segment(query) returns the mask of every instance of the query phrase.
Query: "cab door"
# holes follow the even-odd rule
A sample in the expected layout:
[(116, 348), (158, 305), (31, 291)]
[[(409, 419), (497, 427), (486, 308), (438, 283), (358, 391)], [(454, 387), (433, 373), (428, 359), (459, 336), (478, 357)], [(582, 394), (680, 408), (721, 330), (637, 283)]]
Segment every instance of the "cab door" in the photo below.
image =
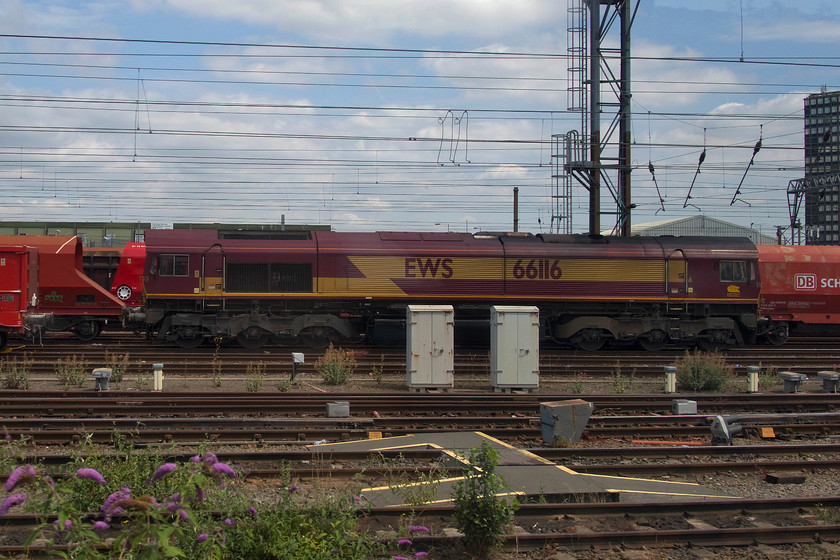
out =
[(210, 306), (221, 306), (224, 287), (225, 253), (220, 244), (216, 243), (202, 253), (202, 258), (200, 288), (205, 300), (205, 305)]
[(669, 256), (666, 263), (667, 268), (666, 275), (666, 294), (670, 300), (682, 300), (686, 298), (690, 292), (687, 260), (684, 253), (681, 249), (675, 249)]

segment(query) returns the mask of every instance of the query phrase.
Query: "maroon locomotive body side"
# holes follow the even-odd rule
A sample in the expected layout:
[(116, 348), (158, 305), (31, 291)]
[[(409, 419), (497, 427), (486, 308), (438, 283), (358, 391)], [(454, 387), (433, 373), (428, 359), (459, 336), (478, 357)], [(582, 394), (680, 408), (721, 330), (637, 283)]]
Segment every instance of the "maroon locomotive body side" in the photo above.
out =
[(258, 348), (273, 338), (297, 338), (314, 347), (342, 340), (379, 336), (386, 328), (404, 323), (407, 304), (453, 304), (457, 323), (489, 322), (490, 308), (496, 305), (537, 305), (540, 309), (542, 331), (550, 338), (590, 351), (610, 342), (635, 342), (652, 351), (672, 341), (714, 348), (750, 342), (758, 334), (757, 303), (759, 284), (756, 249), (748, 240), (697, 238), (593, 238), (582, 236), (400, 232), (146, 230), (146, 330), (156, 338), (190, 348), (212, 337), (234, 337), (244, 346)]

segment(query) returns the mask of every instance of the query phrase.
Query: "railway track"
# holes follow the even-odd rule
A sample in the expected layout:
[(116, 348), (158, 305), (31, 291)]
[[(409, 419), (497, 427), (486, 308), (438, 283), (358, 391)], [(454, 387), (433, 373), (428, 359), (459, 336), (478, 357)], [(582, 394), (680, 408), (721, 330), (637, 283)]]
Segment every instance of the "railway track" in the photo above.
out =
[[(67, 444), (85, 439), (106, 445), (116, 432), (145, 444), (168, 442), (293, 442), (327, 440), (365, 439), (374, 431), (387, 437), (413, 433), (451, 431), (481, 431), (495, 437), (523, 442), (537, 442), (541, 440), (540, 402), (566, 399), (563, 395), (516, 395), (462, 394), (458, 395), (342, 394), (339, 399), (347, 402), (352, 415), (340, 418), (325, 417), (328, 402), (335, 401), (335, 395), (307, 394), (209, 396), (205, 393), (164, 395), (157, 392), (143, 395), (100, 393), (31, 396), (26, 393), (0, 393), (0, 403), (5, 413), (0, 425), (8, 438), (26, 440), (38, 444)], [(706, 414), (681, 415), (665, 414), (673, 399), (668, 395), (608, 396), (590, 398), (597, 410), (589, 420), (583, 436), (590, 441), (614, 439), (710, 439), (710, 421), (717, 415), (736, 415), (747, 436), (757, 436), (762, 428), (771, 428), (781, 437), (825, 436), (840, 432), (839, 395), (819, 394), (744, 395), (702, 395), (697, 404)]]
[[(23, 359), (24, 353), (30, 362), (29, 369), (34, 377), (53, 378), (57, 361), (74, 355), (94, 368), (107, 365), (106, 351), (110, 356), (127, 357), (130, 374), (150, 373), (152, 363), (165, 363), (167, 376), (209, 379), (215, 373), (224, 377), (244, 377), (247, 364), (264, 364), (266, 375), (277, 378), (290, 376), (294, 366), (297, 373), (312, 376), (315, 372), (314, 366), (323, 351), (294, 347), (270, 346), (254, 351), (230, 344), (215, 348), (207, 346), (189, 350), (173, 346), (153, 345), (133, 334), (122, 332), (105, 332), (92, 343), (81, 343), (73, 337), (52, 334), (42, 345), (32, 344), (16, 346), (7, 359)], [(582, 372), (590, 383), (601, 381), (619, 372), (626, 377), (642, 380), (661, 377), (665, 366), (685, 355), (685, 348), (670, 348), (654, 353), (625, 348), (590, 353), (547, 345), (541, 348), (540, 373), (542, 381), (570, 380)], [(838, 365), (837, 347), (839, 340), (835, 338), (793, 339), (782, 347), (760, 346), (732, 349), (721, 354), (735, 369), (736, 374), (745, 375), (747, 365), (759, 366), (768, 371), (794, 370), (815, 377), (817, 371), (837, 369)], [(380, 371), (383, 380), (405, 380), (405, 349), (401, 347), (372, 348), (358, 345), (346, 347), (354, 354), (358, 379), (370, 381), (369, 372)], [(464, 348), (456, 351), (455, 370), (458, 381), (469, 382), (488, 378), (489, 372), (489, 348)], [(302, 352), (306, 355), (306, 363), (293, 366), (291, 352)]]
[[(677, 546), (714, 547), (818, 543), (840, 540), (840, 525), (822, 521), (819, 513), (825, 509), (840, 507), (840, 499), (830, 496), (792, 500), (710, 500), (699, 502), (629, 504), (625, 503), (521, 504), (514, 518), (515, 532), (505, 536), (502, 544), (504, 551), (529, 551), (553, 546), (573, 550), (607, 550), (621, 547), (646, 548), (664, 548)], [(415, 522), (429, 526), (431, 535), (411, 538), (416, 550), (454, 549), (459, 535), (448, 534), (442, 529), (452, 526), (452, 506), (428, 506), (419, 511), (415, 508), (373, 508), (366, 511), (368, 517), (381, 523), (395, 522), (400, 516), (411, 515)], [(7, 526), (24, 533), (36, 527), (39, 521), (33, 516), (14, 515), (5, 517)], [(30, 557), (47, 553), (44, 545), (35, 544), (29, 547), (14, 545), (0, 546), (0, 554), (26, 554)], [(67, 548), (53, 546), (53, 551)]]
[(347, 401), (351, 415), (355, 417), (386, 416), (459, 416), (480, 410), (485, 416), (539, 415), (540, 403), (581, 397), (595, 405), (595, 416), (645, 414), (671, 415), (674, 398), (691, 398), (705, 417), (718, 414), (777, 413), (828, 413), (840, 410), (840, 395), (831, 393), (763, 394), (729, 394), (719, 393), (685, 394), (572, 395), (560, 393), (524, 394), (498, 394), (463, 391), (430, 394), (396, 393), (236, 393), (220, 394), (201, 392), (105, 391), (101, 392), (57, 391), (46, 392), (0, 391), (0, 405), (6, 418), (117, 417), (148, 417), (221, 416), (253, 417), (324, 416), (327, 402)]
[[(258, 393), (158, 392), (136, 390), (0, 392), (4, 430), (15, 441), (28, 442), (29, 460), (59, 464), (81, 449), (73, 443), (92, 442), (110, 446), (115, 433), (139, 447), (149, 447), (181, 461), (197, 446), (219, 446), (224, 459), (242, 468), (247, 478), (265, 479), (290, 474), (300, 481), (347, 480), (360, 476), (384, 478), (387, 472), (361, 464), (369, 459), (360, 454), (314, 453), (300, 449), (303, 444), (365, 438), (375, 431), (385, 436), (428, 431), (479, 430), (584, 473), (638, 477), (675, 476), (695, 479), (720, 472), (756, 476), (763, 469), (832, 474), (840, 451), (834, 443), (804, 445), (801, 441), (827, 441), (840, 431), (840, 396), (816, 390), (797, 394), (770, 392), (755, 394), (570, 394), (569, 389), (551, 391), (552, 383), (568, 383), (582, 370), (593, 380), (606, 379), (617, 369), (656, 384), (658, 390), (663, 368), (684, 352), (672, 349), (656, 356), (631, 350), (593, 354), (554, 349), (542, 352), (541, 377), (546, 387), (533, 394), (493, 394), (472, 386), (486, 377), (489, 361), (486, 350), (459, 352), (456, 358), (456, 388), (450, 392), (387, 394), (388, 383), (404, 383), (405, 351), (356, 349), (357, 370), (355, 392)], [(787, 497), (778, 501), (746, 500), (684, 504), (524, 504), (516, 517), (517, 530), (506, 538), (507, 551), (541, 548), (584, 551), (610, 550), (619, 547), (725, 547), (799, 543), (820, 548), (840, 539), (840, 528), (819, 512), (827, 508), (840, 508), (840, 497), (828, 495), (810, 500)], [(72, 339), (26, 351), (36, 378), (51, 379), (56, 360), (82, 351), (91, 365), (109, 353), (126, 352), (137, 370), (164, 361), (167, 379), (208, 379), (220, 355), (225, 378), (244, 378), (247, 363), (264, 360), (267, 374), (281, 380), (291, 371), (291, 348), (269, 348), (256, 352), (234, 347), (215, 349), (150, 348), (126, 335), (107, 335), (98, 346), (80, 347)], [(803, 341), (781, 349), (742, 349), (726, 356), (740, 374), (747, 364), (808, 373), (834, 368), (834, 343)], [(580, 448), (541, 448), (539, 402), (582, 397), (596, 405)], [(737, 413), (752, 443), (761, 427), (770, 427), (789, 444), (678, 447), (632, 443), (637, 440), (708, 442), (710, 416)], [(418, 522), (436, 526), (434, 535), (414, 539), (418, 551), (452, 545), (442, 528), (452, 528), (451, 509), (424, 506)], [(401, 452), (410, 465), (405, 472), (424, 472), (438, 454), (424, 450)], [(675, 416), (671, 413), (674, 398), (692, 398), (704, 414)], [(350, 418), (324, 418), (327, 402), (348, 401)], [(398, 523), (399, 508), (370, 512), (372, 519), (384, 526)], [(313, 381), (316, 353), (307, 352), (307, 365), (297, 371)], [(383, 365), (384, 384), (373, 383), (366, 371)], [(35, 453), (47, 447), (62, 453)], [(22, 553), (11, 546), (0, 553)], [(9, 356), (21, 357), (21, 348)]]

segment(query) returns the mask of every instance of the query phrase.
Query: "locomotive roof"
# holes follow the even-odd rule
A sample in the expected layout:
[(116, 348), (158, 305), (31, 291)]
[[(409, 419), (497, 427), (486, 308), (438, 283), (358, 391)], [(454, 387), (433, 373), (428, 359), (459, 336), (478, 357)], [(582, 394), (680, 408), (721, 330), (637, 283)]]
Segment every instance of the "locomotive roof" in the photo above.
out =
[(647, 253), (667, 253), (681, 252), (686, 256), (728, 256), (732, 258), (754, 258), (756, 251), (755, 245), (746, 237), (666, 236), (634, 236), (630, 237), (608, 236), (592, 236), (584, 234), (546, 234), (481, 232), (476, 234), (457, 232), (394, 232), (390, 231), (368, 232), (304, 231), (227, 231), (211, 229), (148, 229), (146, 233), (146, 243), (148, 247), (192, 248), (197, 249), (208, 248), (217, 243), (237, 245), (243, 242), (269, 243), (300, 242), (327, 247), (374, 247), (381, 243), (429, 243), (429, 248), (435, 243), (458, 243), (483, 245), (488, 243), (517, 244), (555, 244), (580, 247), (597, 245), (630, 248), (635, 247)]

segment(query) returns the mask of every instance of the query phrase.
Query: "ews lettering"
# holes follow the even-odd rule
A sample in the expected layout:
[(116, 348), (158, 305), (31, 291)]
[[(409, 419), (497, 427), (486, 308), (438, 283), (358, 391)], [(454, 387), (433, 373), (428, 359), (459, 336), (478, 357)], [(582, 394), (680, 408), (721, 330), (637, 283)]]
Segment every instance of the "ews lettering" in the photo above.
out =
[(562, 273), (558, 259), (553, 260), (547, 259), (532, 259), (526, 262), (524, 259), (518, 259), (514, 265), (513, 270), (513, 275), (515, 279), (544, 280), (556, 280), (562, 277)]
[(453, 262), (452, 258), (421, 258), (405, 258), (405, 278), (411, 278), (420, 277), (425, 278), (428, 276), (432, 278), (442, 278), (447, 279), (452, 277), (454, 273), (452, 266)]

